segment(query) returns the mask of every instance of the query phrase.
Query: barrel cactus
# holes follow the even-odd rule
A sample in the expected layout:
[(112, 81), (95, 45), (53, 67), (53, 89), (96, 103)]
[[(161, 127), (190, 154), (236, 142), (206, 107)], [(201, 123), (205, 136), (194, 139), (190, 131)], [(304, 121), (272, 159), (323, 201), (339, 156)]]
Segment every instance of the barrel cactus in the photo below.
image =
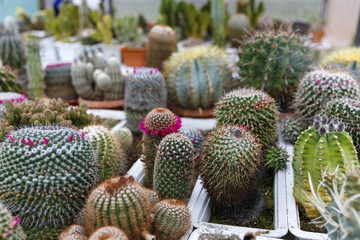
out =
[(288, 116), (281, 120), (279, 126), (281, 133), (281, 135), (284, 140), (285, 141), (291, 144), (295, 144), (295, 143), (297, 139), (305, 128), (303, 124), (299, 121), (295, 119), (295, 118), (291, 116)]
[(19, 223), (21, 218), (17, 217), (13, 217), (10, 211), (6, 209), (4, 205), (0, 203), (0, 239), (17, 240), (23, 240), (27, 239), (25, 234), (22, 228)]
[(271, 143), (276, 139), (277, 123), (278, 118), (277, 116), (278, 112), (275, 104), (275, 100), (267, 94), (259, 90), (249, 89), (237, 89), (223, 96), (216, 105), (215, 116), (218, 124), (232, 124), (240, 126), (243, 125), (247, 126), (259, 139), (261, 144), (265, 145)]
[(89, 240), (128, 240), (128, 238), (126, 234), (120, 229), (116, 227), (110, 226), (106, 226), (98, 229), (90, 236)]
[(187, 207), (184, 202), (178, 200), (172, 199), (166, 199), (155, 204), (153, 208), (154, 220), (154, 224), (156, 235), (157, 240), (176, 240), (181, 239), (182, 236), (192, 227), (190, 211)]
[(85, 240), (87, 239), (87, 235), (85, 230), (83, 226), (73, 224), (75, 225), (71, 225), (64, 229), (59, 236), (59, 240)]
[(164, 76), (167, 82), (168, 90), (168, 97), (170, 102), (179, 107), (189, 109), (208, 109), (213, 107), (215, 103), (221, 96), (224, 91), (229, 91), (234, 84), (232, 77), (231, 69), (229, 67), (229, 58), (224, 50), (221, 50), (216, 47), (196, 46), (198, 47), (192, 47), (180, 52), (174, 53), (164, 64)]
[(179, 130), (179, 132), (181, 132), (187, 136), (190, 139), (194, 146), (195, 151), (199, 153), (201, 149), (203, 142), (204, 137), (203, 136), (200, 130), (199, 130), (195, 128), (186, 126), (182, 126)]
[(286, 167), (286, 163), (288, 162), (289, 156), (285, 148), (274, 146), (272, 147), (266, 151), (265, 157), (264, 159), (267, 167), (275, 171), (285, 169)]
[(45, 88), (42, 70), (40, 55), (39, 50), (40, 52), (40, 46), (38, 38), (34, 36), (30, 37), (26, 40), (26, 46), (27, 68), (27, 72), (29, 81), (28, 85), (30, 92), (30, 96), (33, 98), (38, 97), (36, 98), (40, 98), (44, 96), (44, 88)]
[(309, 73), (300, 80), (295, 98), (295, 102), (296, 116), (302, 121), (307, 124), (310, 124), (316, 114), (320, 113), (321, 109), (325, 106), (326, 103), (334, 99), (347, 98), (359, 100), (360, 96), (360, 90), (354, 78), (346, 73), (336, 71), (324, 70), (317, 70)]
[[(310, 127), (300, 135), (294, 147), (294, 158), (293, 162), (294, 176), (294, 196), (297, 202), (303, 206), (307, 214), (311, 218), (319, 217), (319, 212), (314, 208), (309, 199), (311, 192), (310, 185), (312, 184), (316, 190), (323, 178), (324, 172), (328, 174), (333, 173), (337, 171), (344, 174), (355, 169), (359, 168), (356, 151), (352, 142), (351, 138), (347, 132), (344, 133), (345, 125), (337, 119), (332, 119), (328, 124), (328, 119), (325, 115), (321, 117), (319, 115), (315, 117), (313, 126)], [(319, 194), (324, 201), (329, 202), (330, 198), (326, 190), (322, 187), (319, 187)], [(312, 178), (310, 183), (309, 174)]]
[(125, 127), (122, 127), (112, 131), (113, 133), (113, 135), (120, 143), (126, 154), (130, 152), (133, 146), (133, 136), (130, 130), (131, 129), (129, 129)]
[[(21, 128), (9, 134), (0, 149), (0, 183), (3, 187), (0, 190), (0, 199), (12, 212), (20, 217), (23, 226), (31, 226), (33, 228), (45, 226), (55, 228), (70, 223), (80, 210), (86, 199), (87, 195), (98, 180), (99, 170), (92, 146), (85, 134), (71, 128), (56, 126), (42, 126), (36, 127)], [(22, 210), (27, 208), (27, 212)]]
[(238, 46), (239, 42), (242, 38), (247, 32), (247, 29), (251, 28), (250, 27), (250, 23), (249, 19), (246, 14), (239, 13), (232, 15), (231, 18), (230, 17), (228, 24), (229, 37), (230, 41), (233, 46)]

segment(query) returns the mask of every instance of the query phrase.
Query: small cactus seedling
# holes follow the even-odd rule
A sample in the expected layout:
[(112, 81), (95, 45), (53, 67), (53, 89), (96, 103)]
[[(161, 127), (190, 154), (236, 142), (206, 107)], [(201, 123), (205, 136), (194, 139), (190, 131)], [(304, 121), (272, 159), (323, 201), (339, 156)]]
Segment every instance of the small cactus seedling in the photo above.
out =
[(275, 171), (285, 169), (286, 167), (286, 163), (288, 162), (289, 156), (287, 152), (284, 148), (276, 146), (273, 146), (266, 152), (265, 157), (264, 159), (267, 167)]
[(187, 136), (191, 141), (193, 143), (195, 151), (199, 153), (201, 149), (203, 142), (204, 137), (203, 136), (201, 132), (197, 129), (192, 127), (182, 126), (179, 130), (179, 132), (181, 132)]
[(25, 234), (22, 228), (19, 223), (21, 218), (17, 217), (13, 217), (10, 211), (6, 209), (6, 207), (0, 203), (0, 239), (15, 240), (23, 240), (27, 239)]
[(116, 227), (110, 226), (106, 226), (98, 229), (92, 234), (88, 240), (127, 240), (129, 239), (125, 233), (120, 229)]
[(290, 116), (283, 119), (282, 119), (280, 123), (280, 127), (281, 135), (284, 140), (285, 141), (291, 144), (295, 144), (296, 141), (305, 128), (301, 122), (297, 120), (293, 117)]

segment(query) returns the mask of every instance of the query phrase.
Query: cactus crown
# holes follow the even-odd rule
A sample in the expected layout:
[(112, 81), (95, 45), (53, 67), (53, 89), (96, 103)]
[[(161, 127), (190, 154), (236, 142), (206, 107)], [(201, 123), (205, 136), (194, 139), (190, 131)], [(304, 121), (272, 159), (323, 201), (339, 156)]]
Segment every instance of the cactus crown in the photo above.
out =
[(156, 136), (160, 135), (163, 137), (172, 132), (177, 132), (178, 130), (181, 126), (181, 121), (180, 117), (174, 114), (173, 112), (166, 108), (155, 108), (149, 112), (143, 120), (140, 125), (140, 129), (146, 134), (150, 133)]

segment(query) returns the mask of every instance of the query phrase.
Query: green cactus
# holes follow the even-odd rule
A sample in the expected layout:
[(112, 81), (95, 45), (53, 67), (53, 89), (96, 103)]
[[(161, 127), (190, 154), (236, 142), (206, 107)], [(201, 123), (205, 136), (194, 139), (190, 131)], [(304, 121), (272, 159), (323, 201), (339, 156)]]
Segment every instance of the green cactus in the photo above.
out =
[(153, 185), (154, 189), (162, 199), (170, 198), (177, 199), (187, 202), (191, 194), (193, 184), (194, 166), (194, 161), (195, 151), (190, 139), (183, 134), (178, 132), (179, 133), (172, 133), (163, 138), (159, 145), (157, 147), (157, 152), (155, 162), (153, 180)]
[(348, 74), (336, 71), (322, 70), (318, 70), (308, 73), (299, 83), (298, 89), (295, 98), (295, 110), (296, 108), (295, 116), (309, 126), (315, 115), (319, 113), (326, 103), (334, 99), (347, 98), (359, 100), (360, 96), (360, 90), (354, 78)]
[(305, 128), (303, 124), (299, 121), (294, 118), (295, 117), (289, 116), (281, 120), (279, 128), (280, 128), (282, 138), (283, 138), (285, 142), (287, 142), (291, 144), (295, 144), (296, 141)]
[(110, 226), (106, 226), (98, 229), (90, 236), (89, 240), (105, 240), (103, 239), (110, 240), (128, 240), (128, 238), (126, 234), (120, 229), (116, 227)]
[(249, 89), (237, 89), (223, 96), (216, 105), (215, 116), (218, 124), (224, 124), (244, 125), (254, 132), (255, 136), (259, 138), (261, 144), (265, 145), (271, 143), (276, 139), (277, 123), (278, 118), (277, 116), (278, 112), (275, 104), (275, 100), (267, 94), (259, 90)]
[(267, 167), (273, 170), (273, 171), (282, 170), (286, 168), (286, 163), (288, 162), (289, 156), (285, 148), (274, 146), (272, 147), (266, 151), (265, 157), (264, 159)]
[[(30, 226), (28, 227), (24, 227), (24, 230), (28, 237), (27, 239), (46, 240), (58, 240), (58, 237), (64, 228), (64, 226), (55, 227), (53, 226), (46, 226), (42, 227), (36, 226), (38, 227)], [(79, 239), (76, 239), (76, 240), (80, 240)], [(83, 240), (84, 239), (80, 239), (81, 240)]]
[(235, 85), (232, 80), (231, 71), (228, 65), (228, 57), (223, 49), (221, 50), (215, 47), (198, 46), (196, 47), (192, 47), (180, 52), (174, 53), (164, 64), (164, 76), (167, 81), (169, 102), (171, 102), (176, 106), (189, 109), (207, 109), (212, 108), (215, 103), (221, 96), (224, 91), (229, 91), (232, 86)]
[(59, 240), (85, 240), (87, 239), (86, 235), (87, 236), (86, 232), (83, 226), (73, 224), (75, 225), (71, 225), (64, 229), (59, 236)]
[[(344, 133), (345, 125), (337, 119), (331, 120), (329, 124), (327, 116), (320, 117), (319, 115), (315, 117), (313, 126), (310, 127), (300, 135), (294, 147), (294, 158), (293, 162), (294, 176), (294, 196), (297, 202), (303, 206), (307, 214), (311, 218), (319, 217), (319, 213), (310, 202), (309, 197), (311, 196), (310, 183), (317, 189), (323, 177), (324, 173), (334, 173), (336, 169), (340, 173), (344, 173), (359, 168), (356, 152), (350, 136), (346, 131)], [(321, 197), (325, 202), (329, 202), (329, 195), (323, 187), (318, 190)], [(308, 177), (311, 176), (311, 183)]]
[(143, 187), (144, 190), (147, 194), (150, 201), (151, 205), (153, 205), (159, 201), (159, 197), (157, 193), (157, 192), (152, 189)]
[(113, 37), (112, 26), (112, 19), (111, 15), (107, 14), (106, 14), (102, 16), (100, 21), (97, 22), (96, 25), (97, 28), (93, 35), (92, 35), (95, 40), (100, 42), (104, 42), (106, 44), (111, 44), (112, 42)]
[(159, 9), (161, 16), (162, 14), (162, 18), (160, 21), (161, 23), (169, 26), (173, 28), (176, 26), (177, 20), (177, 5), (176, 0), (161, 0), (160, 11)]
[(7, 100), (11, 102), (14, 102), (19, 103), (27, 100), (25, 96), (25, 95), (13, 92), (0, 92), (0, 119), (1, 119), (5, 120), (6, 109), (4, 105), (4, 102)]
[(246, 33), (247, 29), (251, 26), (250, 25), (249, 19), (245, 14), (240, 13), (232, 15), (228, 23), (229, 35), (230, 43), (233, 44), (231, 45), (236, 47), (240, 44), (236, 41), (243, 39), (242, 38)]
[(93, 89), (92, 84), (87, 81), (86, 74), (86, 64), (80, 61), (76, 61), (72, 64), (71, 69), (71, 71), (72, 83), (78, 95), (83, 98), (86, 99), (92, 100), (94, 97)]
[(194, 150), (199, 153), (202, 147), (204, 137), (203, 136), (200, 130), (197, 129), (192, 127), (182, 126), (179, 130), (179, 132), (181, 132), (187, 136), (193, 144), (194, 146)]
[(113, 57), (110, 57), (107, 62), (107, 66), (105, 69), (105, 73), (110, 77), (112, 84), (110, 91), (105, 92), (104, 95), (104, 99), (105, 101), (114, 100), (124, 99), (125, 87), (125, 81), (126, 79), (122, 76), (121, 71), (120, 62), (117, 58)]
[(145, 185), (149, 187), (153, 187), (153, 176), (155, 160), (157, 151), (157, 147), (160, 143), (163, 138), (168, 134), (172, 132), (177, 132), (181, 125), (181, 119), (176, 115), (168, 109), (164, 108), (155, 108), (149, 112), (141, 123), (139, 128), (143, 131), (142, 146), (142, 152), (144, 155), (143, 161), (145, 162)]
[(19, 223), (20, 219), (20, 218), (16, 217), (14, 218), (9, 210), (7, 210), (5, 206), (3, 206), (0, 202), (0, 239), (19, 240), (25, 240), (26, 236), (22, 228)]
[(150, 225), (150, 217), (151, 207), (149, 199), (146, 193), (140, 184), (134, 181), (133, 177), (122, 176), (108, 179), (102, 183), (92, 191), (88, 198), (86, 205), (85, 220), (86, 231), (91, 234), (99, 228), (103, 226), (113, 226), (121, 228), (131, 239), (141, 239), (142, 235), (145, 239), (149, 235)]
[(113, 28), (115, 35), (115, 36), (120, 44), (135, 40), (137, 42), (141, 41), (141, 35), (138, 29), (139, 23), (139, 19), (140, 17), (138, 13), (131, 13), (123, 12), (117, 18), (113, 20)]
[(211, 0), (211, 13), (213, 24), (213, 33), (214, 43), (217, 47), (224, 48), (225, 48), (226, 41), (225, 30), (225, 1), (223, 0)]
[(20, 217), (23, 226), (30, 226), (34, 228), (45, 226), (55, 228), (64, 224), (70, 223), (85, 202), (86, 196), (97, 182), (99, 171), (94, 153), (88, 138), (83, 133), (71, 128), (55, 126), (44, 126), (40, 127), (34, 127), (22, 128), (9, 134), (0, 149), (0, 168), (3, 169), (0, 173), (0, 184), (5, 187), (0, 189), (0, 199), (12, 212)]
[(108, 129), (103, 126), (99, 125), (92, 125), (87, 127), (82, 130), (88, 137), (92, 144), (94, 149), (96, 149), (97, 155), (98, 160), (102, 167), (101, 179), (106, 179), (115, 176), (119, 175), (125, 171), (126, 161), (122, 148), (119, 142), (114, 138), (112, 134)]
[(166, 199), (155, 204), (153, 208), (154, 220), (154, 224), (156, 236), (156, 239), (161, 240), (176, 240), (181, 239), (182, 236), (192, 227), (191, 218), (190, 212), (185, 203), (181, 201), (173, 199)]
[(141, 120), (145, 117), (148, 112), (154, 108), (166, 106), (167, 92), (166, 84), (163, 75), (156, 69), (148, 68), (144, 68), (138, 69), (134, 68), (134, 72), (129, 77), (126, 83), (125, 98), (125, 108), (126, 118), (127, 122), (126, 125), (133, 133), (141, 133), (139, 128)]
[(117, 141), (119, 141), (122, 147), (127, 154), (132, 150), (134, 139), (130, 129), (129, 129), (125, 127), (122, 127), (113, 132), (114, 139), (115, 137)]
[(79, 14), (78, 12), (79, 17), (79, 21), (78, 34), (80, 33), (87, 28), (90, 27), (90, 10), (87, 5), (86, 2), (86, 0), (81, 0), (81, 3), (78, 8)]
[(250, 4), (247, 9), (247, 14), (249, 17), (252, 28), (254, 28), (257, 26), (258, 20), (265, 10), (265, 8), (263, 2), (260, 2), (256, 7), (255, 4), (256, 0), (250, 0)]
[(5, 68), (0, 68), (0, 92), (14, 92), (23, 93), (24, 91), (22, 85), (16, 81), (15, 76), (13, 73), (11, 73), (9, 69)]
[(258, 32), (242, 43), (241, 50), (239, 54), (239, 73), (242, 86), (247, 87), (252, 87), (263, 90), (268, 93), (280, 103), (282, 109), (287, 110), (288, 106), (288, 102), (292, 102), (292, 95), (294, 92), (300, 76), (305, 72), (309, 70), (312, 60), (309, 54), (310, 48), (304, 45), (304, 40), (298, 36), (291, 32), (275, 31)]
[(26, 70), (25, 71), (26, 60), (24, 48), (23, 48), (21, 40), (14, 35), (5, 35), (7, 34), (0, 36), (0, 58), (2, 62), (3, 65), (6, 66), (10, 67), (12, 70), (17, 71), (18, 74), (24, 74)]

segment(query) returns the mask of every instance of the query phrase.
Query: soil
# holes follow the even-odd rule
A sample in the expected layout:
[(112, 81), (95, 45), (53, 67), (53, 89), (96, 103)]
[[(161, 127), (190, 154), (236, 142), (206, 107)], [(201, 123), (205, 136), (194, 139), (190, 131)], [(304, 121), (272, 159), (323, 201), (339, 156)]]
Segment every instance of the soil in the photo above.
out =
[(311, 219), (307, 217), (306, 212), (305, 214), (305, 209), (301, 206), (298, 205), (299, 211), (300, 225), (300, 229), (306, 231), (316, 232), (321, 233), (327, 233), (327, 231), (325, 227), (322, 227), (322, 228), (315, 224), (311, 223)]

